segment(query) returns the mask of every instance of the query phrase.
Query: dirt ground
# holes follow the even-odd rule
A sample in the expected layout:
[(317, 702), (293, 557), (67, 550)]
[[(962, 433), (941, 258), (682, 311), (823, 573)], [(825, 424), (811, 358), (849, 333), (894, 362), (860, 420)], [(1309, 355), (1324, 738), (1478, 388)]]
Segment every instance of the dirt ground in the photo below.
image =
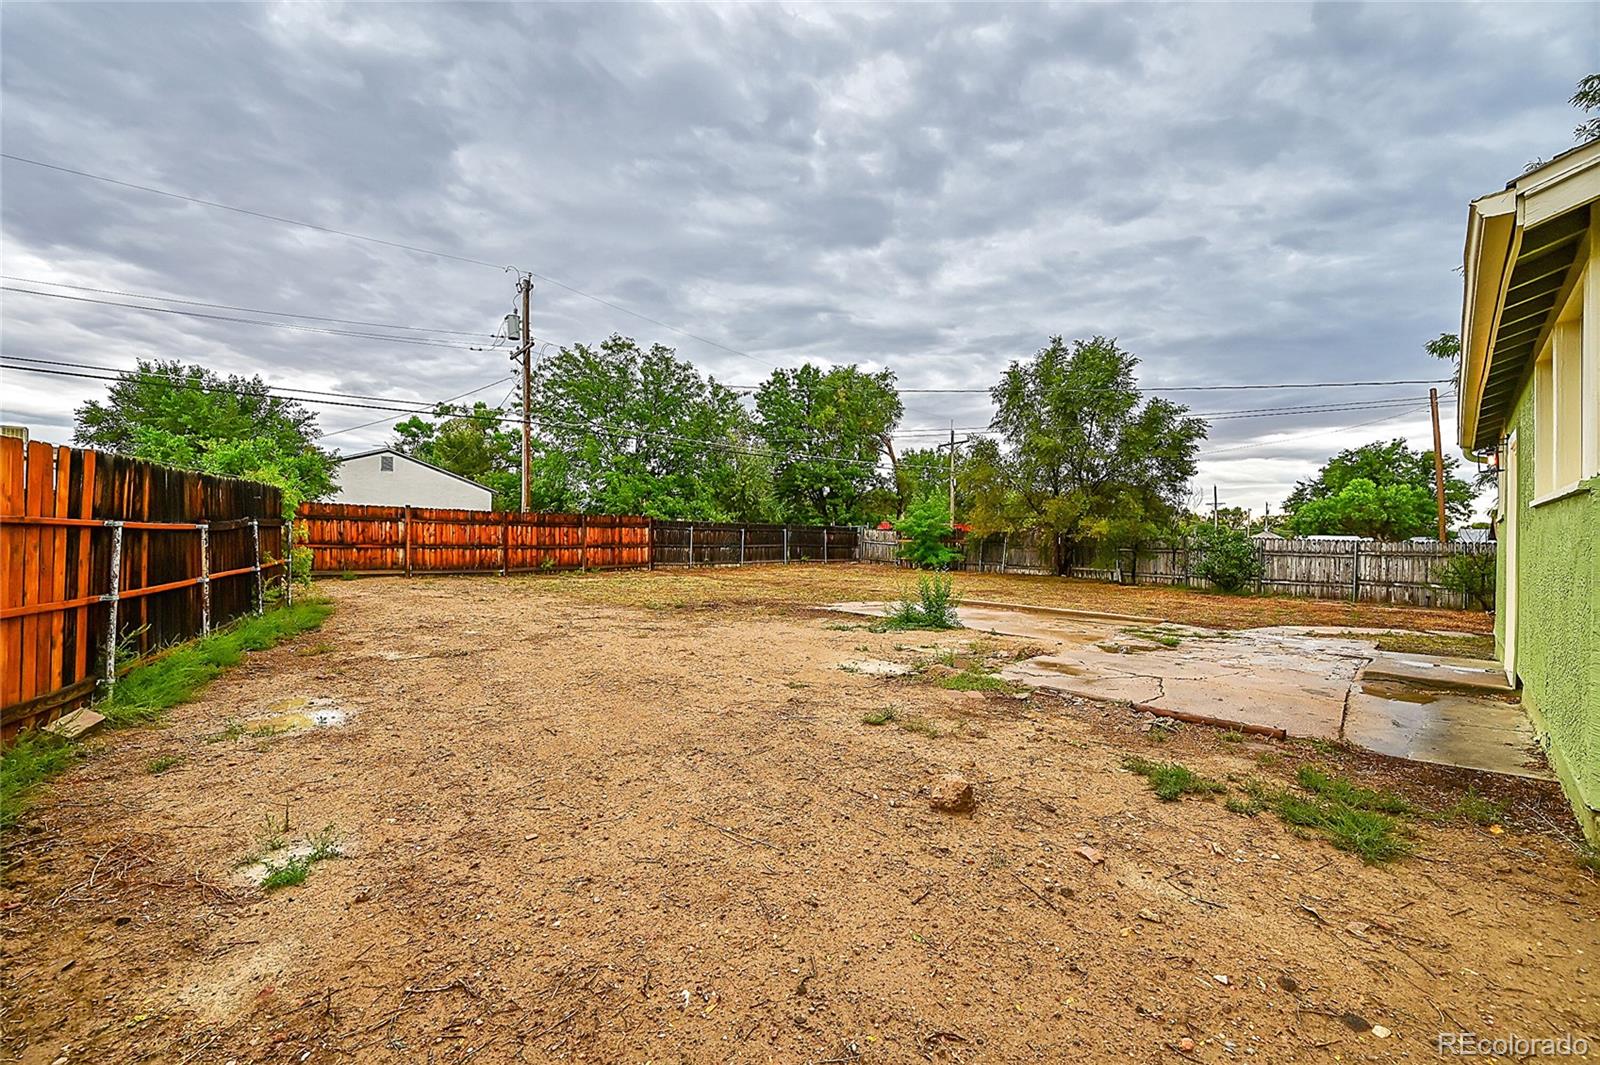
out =
[[(324, 582), (338, 609), (323, 630), (249, 659), (156, 727), (95, 738), (84, 762), (46, 787), (7, 846), (0, 1049), (20, 1062), (748, 1061), (1383, 1060), (1433, 1057), (1436, 1032), (1600, 1038), (1600, 878), (1577, 867), (1565, 805), (1550, 785), (1403, 764), (1324, 745), (1245, 739), (1198, 727), (1145, 733), (1122, 707), (1050, 696), (944, 690), (921, 679), (840, 669), (863, 658), (914, 664), (941, 648), (1003, 656), (1019, 643), (965, 632), (874, 634), (811, 603), (893, 596), (903, 578), (875, 567), (542, 577)], [(1377, 868), (1263, 815), (1245, 818), (1210, 800), (1162, 803), (1121, 762), (1130, 753), (1281, 783), (1310, 761), (1441, 809), (1468, 788), (1511, 805), (1502, 832), (1463, 822), (1416, 822), (1416, 856)], [(1035, 599), (1202, 623), (1481, 626), (1476, 616), (1033, 582)], [(240, 865), (275, 834), (303, 843), (331, 826), (341, 854), (310, 866), (304, 885), (264, 893)], [(928, 787), (949, 770), (977, 781), (977, 809), (954, 815), (929, 808)], [(255, 722), (308, 709), (346, 712), (344, 724), (268, 735)], [(964, 579), (965, 593), (1019, 601), (1020, 578)], [(892, 707), (899, 721), (873, 728), (862, 717)]]

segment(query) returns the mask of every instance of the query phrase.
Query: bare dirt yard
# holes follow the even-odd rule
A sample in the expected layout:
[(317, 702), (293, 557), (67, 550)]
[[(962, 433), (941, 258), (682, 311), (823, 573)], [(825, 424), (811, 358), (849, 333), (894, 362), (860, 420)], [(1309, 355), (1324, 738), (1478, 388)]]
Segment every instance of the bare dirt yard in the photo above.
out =
[[(1600, 878), (1578, 865), (1570, 818), (1552, 785), (1399, 763), (1325, 744), (1262, 740), (1202, 727), (1154, 728), (1115, 705), (1013, 690), (988, 670), (1031, 652), (1021, 641), (964, 631), (877, 633), (816, 603), (893, 597), (906, 578), (884, 567), (813, 566), (686, 573), (324, 582), (338, 608), (323, 630), (251, 657), (157, 726), (96, 737), (82, 763), (44, 787), (9, 840), (1, 907), (3, 1054), (24, 1062), (896, 1061), (1300, 1061), (1433, 1059), (1436, 1032), (1600, 1038)], [(1146, 614), (1215, 627), (1293, 623), (1483, 631), (1482, 616), (1286, 600), (1252, 600), (1024, 578), (959, 578), (966, 595)], [(1251, 804), (1311, 766), (1434, 815), (1400, 817), (1410, 855), (1376, 866)], [(1181, 764), (1223, 789), (1161, 802), (1128, 757)], [(975, 783), (976, 809), (954, 814), (930, 808), (929, 789), (952, 771)]]

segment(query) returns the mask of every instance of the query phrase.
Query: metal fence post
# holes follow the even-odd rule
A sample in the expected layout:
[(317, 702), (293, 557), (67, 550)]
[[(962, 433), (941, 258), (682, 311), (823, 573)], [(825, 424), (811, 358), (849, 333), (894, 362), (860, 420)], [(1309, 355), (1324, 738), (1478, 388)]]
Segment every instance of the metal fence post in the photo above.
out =
[(1352, 545), (1352, 586), (1351, 599), (1353, 603), (1359, 601), (1360, 577), (1360, 540), (1355, 540)]
[(825, 524), (822, 528), (822, 562), (828, 563), (828, 544), (830, 527)]
[(251, 523), (254, 551), (254, 573), (256, 581), (256, 610), (257, 616), (264, 613), (265, 586), (261, 554), (259, 520), (252, 517)]
[(1003, 575), (1006, 570), (1007, 558), (1009, 547), (1009, 531), (1003, 533), (1002, 547), (1002, 551), (1000, 563), (1000, 571)]
[(196, 527), (200, 533), (201, 565), (199, 579), (201, 595), (202, 635), (208, 635), (211, 631), (211, 597), (210, 574), (209, 525), (201, 524)]
[(109, 521), (105, 523), (112, 531), (109, 590), (102, 598), (109, 603), (105, 655), (105, 682), (108, 694), (114, 687), (116, 680), (116, 656), (118, 636), (121, 561), (123, 534), (123, 523), (119, 521)]
[(740, 566), (744, 565), (746, 561), (746, 537), (747, 527), (741, 524), (740, 529), (740, 547), (739, 562)]
[(782, 560), (786, 565), (790, 560), (789, 541), (789, 527), (785, 524), (782, 530), (783, 551)]
[(285, 605), (293, 606), (293, 559), (294, 525), (293, 518), (286, 519), (283, 529), (282, 549), (283, 553)]
[(688, 533), (687, 566), (692, 567), (694, 562), (693, 556), (694, 544), (694, 525), (690, 522)]

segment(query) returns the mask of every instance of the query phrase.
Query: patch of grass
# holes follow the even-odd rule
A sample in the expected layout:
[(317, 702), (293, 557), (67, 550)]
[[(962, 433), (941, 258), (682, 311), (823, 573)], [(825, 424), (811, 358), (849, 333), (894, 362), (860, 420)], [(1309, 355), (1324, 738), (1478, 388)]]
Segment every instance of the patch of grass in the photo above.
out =
[(192, 699), (202, 688), (225, 669), (238, 663), (246, 652), (266, 649), (299, 633), (319, 628), (333, 610), (331, 603), (311, 599), (242, 620), (207, 637), (178, 647), (145, 665), (136, 667), (118, 681), (110, 698), (95, 706), (112, 727), (123, 727), (155, 719), (172, 707)]
[(1325, 836), (1336, 848), (1355, 853), (1367, 864), (1379, 864), (1409, 855), (1413, 848), (1397, 815), (1419, 812), (1417, 807), (1392, 793), (1357, 787), (1343, 778), (1333, 777), (1314, 766), (1305, 766), (1297, 775), (1297, 781), (1310, 795), (1299, 795), (1285, 789), (1270, 789), (1256, 780), (1245, 780), (1240, 786), (1244, 796), (1232, 796), (1223, 804), (1230, 812), (1250, 817), (1268, 809), (1288, 825)]
[(317, 656), (329, 653), (333, 650), (333, 644), (326, 641), (320, 641), (301, 648), (296, 651), (297, 655), (305, 657)]
[[(109, 727), (123, 727), (152, 720), (169, 708), (188, 699), (225, 668), (238, 662), (245, 651), (265, 649), (295, 634), (319, 627), (332, 611), (332, 604), (318, 600), (309, 600), (251, 617), (201, 640), (177, 647), (144, 665), (135, 667), (119, 680), (111, 698), (94, 705)], [(0, 832), (14, 826), (25, 804), (27, 793), (40, 782), (65, 769), (79, 755), (75, 744), (36, 729), (22, 735), (0, 755)], [(243, 725), (235, 733), (206, 739), (210, 742), (243, 735)]]
[(178, 754), (156, 757), (146, 765), (146, 772), (151, 775), (158, 775), (185, 762), (185, 756)]
[(904, 731), (921, 735), (927, 738), (937, 738), (942, 734), (937, 726), (932, 722), (926, 719), (918, 717), (909, 717), (898, 720), (899, 727)]
[(1301, 787), (1317, 796), (1337, 804), (1356, 810), (1398, 815), (1413, 815), (1426, 812), (1394, 792), (1360, 787), (1343, 777), (1333, 776), (1316, 765), (1305, 765), (1297, 771), (1296, 779)]
[[(283, 865), (268, 867), (261, 885), (264, 891), (269, 892), (285, 887), (298, 886), (305, 882), (312, 866), (322, 861), (341, 856), (335, 828), (329, 824), (311, 842), (310, 850), (304, 855), (287, 860)], [(268, 851), (280, 849), (283, 845), (282, 837), (276, 837), (276, 846), (268, 847)], [(252, 864), (261, 858), (254, 858), (244, 864)]]
[(1158, 798), (1164, 801), (1176, 801), (1186, 794), (1211, 794), (1223, 792), (1227, 789), (1221, 783), (1202, 776), (1177, 762), (1155, 762), (1136, 756), (1128, 756), (1122, 763), (1124, 768), (1146, 778)]
[[(1492, 634), (1443, 634), (1427, 632), (1390, 632), (1375, 636), (1376, 649), (1385, 652), (1493, 660), (1495, 656), (1494, 638)], [(1374, 639), (1374, 635), (1347, 631), (1335, 634), (1337, 637), (1365, 641)]]
[(953, 591), (953, 583), (949, 574), (925, 574), (919, 577), (917, 598), (904, 597), (888, 615), (871, 626), (873, 632), (917, 630), (943, 631), (962, 627), (955, 610), (959, 602)]
[(896, 711), (890, 707), (869, 712), (862, 717), (862, 723), (871, 726), (881, 726), (895, 721), (897, 717)]
[(1022, 691), (1023, 687), (1008, 681), (991, 672), (984, 671), (977, 667), (968, 667), (959, 673), (938, 678), (936, 683), (947, 690), (1011, 693)]
[(1586, 847), (1576, 855), (1576, 861), (1579, 867), (1600, 876), (1600, 848)]
[(1324, 835), (1336, 848), (1355, 853), (1367, 864), (1378, 864), (1409, 855), (1413, 848), (1402, 835), (1399, 823), (1392, 817), (1382, 813), (1356, 808), (1334, 800), (1307, 799), (1285, 791), (1269, 796), (1268, 807), (1288, 824), (1311, 829)]
[(1246, 734), (1236, 729), (1230, 729), (1221, 733), (1220, 738), (1223, 742), (1232, 743), (1236, 744), (1245, 742), (1246, 738)]
[(1124, 633), (1146, 641), (1155, 643), (1168, 648), (1174, 648), (1180, 646), (1182, 640), (1180, 636), (1164, 629), (1158, 628), (1129, 627), (1120, 630)]
[(1282, 764), (1282, 756), (1276, 752), (1266, 751), (1258, 754), (1255, 760), (1258, 766), (1265, 768), (1274, 768)]
[(28, 793), (38, 783), (68, 768), (80, 754), (73, 744), (51, 733), (39, 731), (30, 731), (20, 735), (13, 744), (0, 755), (0, 830), (8, 830), (16, 824), (26, 803)]
[(1508, 807), (1507, 803), (1489, 799), (1477, 793), (1474, 787), (1469, 785), (1468, 792), (1440, 814), (1440, 820), (1464, 820), (1483, 827), (1503, 823)]
[(1313, 737), (1304, 741), (1314, 752), (1323, 757), (1330, 757), (1342, 753), (1342, 749), (1338, 743), (1319, 737)]

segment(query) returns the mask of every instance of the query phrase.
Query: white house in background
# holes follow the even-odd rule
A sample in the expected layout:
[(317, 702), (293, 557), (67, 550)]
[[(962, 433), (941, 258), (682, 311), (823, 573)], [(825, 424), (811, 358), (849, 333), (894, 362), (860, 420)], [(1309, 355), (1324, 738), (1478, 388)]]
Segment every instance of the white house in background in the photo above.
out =
[(331, 502), (350, 504), (491, 510), (493, 503), (493, 492), (478, 483), (389, 448), (382, 448), (338, 458), (338, 489)]

